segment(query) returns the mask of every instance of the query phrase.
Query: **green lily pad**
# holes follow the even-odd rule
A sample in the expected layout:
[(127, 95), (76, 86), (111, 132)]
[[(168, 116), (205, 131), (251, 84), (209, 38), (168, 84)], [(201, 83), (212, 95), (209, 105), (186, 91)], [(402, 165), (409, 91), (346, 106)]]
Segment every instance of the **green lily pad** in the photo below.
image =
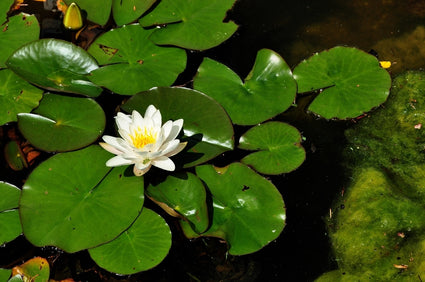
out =
[[(36, 17), (34, 15), (30, 15), (21, 13), (21, 14), (11, 17), (10, 17), (8, 22), (3, 24), (0, 28), (0, 46), (2, 46), (2, 52), (0, 52), (0, 67), (2, 68), (7, 67), (5, 63), (9, 56), (16, 50), (23, 45), (31, 41), (38, 40), (40, 32), (40, 27)], [(1, 2), (8, 3), (3, 1)]]
[(135, 176), (124, 167), (109, 168), (104, 164), (112, 155), (96, 144), (81, 150), (57, 154), (42, 163), (31, 173), (23, 187), (20, 203), (20, 212), (22, 225), (25, 236), (33, 245), (42, 246), (50, 245), (58, 247), (68, 252), (74, 252), (93, 247), (112, 240), (129, 227), (141, 211), (144, 200), (143, 178)]
[(167, 178), (162, 182), (149, 185), (146, 191), (148, 196), (151, 198), (163, 208), (165, 204), (165, 210), (172, 209), (176, 213), (188, 221), (189, 221), (193, 228), (197, 233), (201, 233), (205, 231), (209, 224), (208, 212), (206, 200), (206, 192), (203, 184), (200, 179), (193, 174), (189, 173), (180, 173), (167, 176)]
[(296, 169), (305, 161), (305, 151), (301, 144), (301, 135), (297, 129), (285, 123), (279, 122), (269, 122), (267, 123), (258, 125), (253, 127), (241, 136), (238, 148), (246, 150), (257, 151), (243, 158), (241, 162), (252, 167), (257, 171), (264, 174), (278, 174), (287, 173)]
[(19, 213), (17, 209), (19, 202), (19, 198), (21, 194), (21, 190), (15, 186), (4, 182), (0, 182), (0, 193), (2, 196), (0, 199), (0, 245), (12, 241), (22, 233), (22, 230), (19, 217)]
[(15, 51), (7, 61), (6, 65), (17, 74), (32, 83), (39, 86), (50, 90), (74, 93), (89, 96), (96, 97), (102, 92), (102, 88), (90, 82), (87, 78), (87, 74), (98, 68), (96, 61), (83, 49), (69, 42), (56, 39), (41, 39), (27, 44)]
[(8, 69), (0, 70), (0, 103), (1, 107), (0, 114), (0, 126), (8, 122), (17, 121), (17, 114), (29, 112), (33, 109), (38, 106), (42, 97), (43, 91), (25, 81)]
[[(224, 168), (215, 168), (210, 165), (205, 165), (196, 167), (196, 173), (206, 184), (211, 193), (213, 202), (213, 221), (211, 227), (201, 235), (218, 237), (227, 241), (229, 245), (229, 253), (233, 255), (242, 255), (256, 252), (279, 236), (285, 225), (286, 214), (283, 200), (281, 195), (274, 185), (270, 182), (256, 173), (248, 167), (240, 163), (234, 163), (229, 166)], [(187, 225), (185, 230), (188, 230)]]
[(205, 50), (217, 46), (232, 36), (237, 29), (237, 25), (231, 21), (224, 23), (223, 21), (228, 10), (232, 8), (235, 0), (212, 0), (208, 1), (202, 0), (194, 0), (190, 1), (184, 0), (162, 0), (152, 12), (140, 19), (141, 26), (148, 27), (156, 25), (163, 26), (152, 34), (151, 39), (155, 44), (164, 45), (174, 45), (188, 49), (199, 50)]
[(14, 268), (19, 274), (23, 276), (23, 281), (40, 282), (45, 282), (49, 280), (50, 272), (50, 267), (48, 261), (44, 258), (40, 257), (36, 257), (27, 261), (21, 265)]
[(6, 161), (10, 168), (11, 168), (16, 171), (18, 171), (22, 170), (28, 166), (25, 156), (16, 141), (10, 141), (5, 145), (4, 150), (4, 156)]
[(136, 20), (152, 6), (157, 0), (113, 0), (112, 7), (112, 12), (115, 23), (119, 26), (130, 23)]
[(226, 151), (234, 149), (233, 130), (232, 123), (223, 108), (215, 101), (201, 92), (190, 89), (176, 87), (170, 88), (164, 87), (160, 87), (132, 96), (121, 108), (130, 113), (133, 109), (143, 113), (150, 104), (151, 104), (161, 111), (163, 121), (170, 120), (184, 119), (184, 123), (183, 127), (184, 135), (180, 140), (189, 142), (183, 151), (174, 157), (173, 160), (177, 160), (176, 165), (181, 164), (185, 167), (191, 167), (207, 161)]
[(89, 249), (89, 253), (93, 260), (101, 267), (111, 272), (122, 274), (131, 274), (147, 270), (159, 264), (167, 255), (171, 246), (171, 232), (166, 222), (161, 216), (145, 207), (138, 218), (129, 229), (122, 233), (119, 237), (108, 243), (92, 249)]
[(307, 109), (327, 119), (334, 118), (344, 119), (356, 117), (368, 111), (386, 101), (391, 84), (391, 80), (390, 76), (386, 70), (380, 67), (378, 60), (373, 56), (355, 48), (345, 47), (335, 47), (317, 54), (303, 61), (294, 69), (293, 73), (298, 85), (298, 92), (301, 93), (320, 90), (320, 94), (316, 97)]
[(11, 7), (14, 2), (14, 0), (2, 0), (4, 1), (0, 1), (0, 24), (6, 21), (7, 19), (7, 14)]
[(92, 98), (87, 98), (71, 97), (53, 94), (45, 94), (38, 108), (31, 113), (18, 114), (18, 124), (20, 131), (24, 136), (33, 146), (45, 151), (68, 151), (78, 149), (88, 145), (95, 141), (103, 132), (105, 125), (105, 115), (101, 107)]
[(79, 6), (80, 10), (84, 11), (87, 15), (87, 19), (94, 23), (104, 26), (108, 21), (111, 13), (112, 1), (114, 0), (89, 0), (91, 1), (83, 0), (63, 0), (68, 5), (74, 2)]
[(296, 84), (289, 67), (283, 59), (276, 53), (271, 50), (263, 49), (258, 52), (255, 64), (250, 73), (243, 82), (238, 75), (226, 66), (208, 58), (203, 61), (194, 80), (194, 89), (198, 90), (205, 93), (220, 103), (227, 110), (234, 124), (247, 125), (257, 124), (275, 116), (289, 108), (295, 99), (296, 91)]
[(105, 87), (116, 93), (126, 95), (133, 95), (139, 92), (144, 91), (156, 86), (170, 86), (175, 81), (177, 77), (186, 68), (186, 54), (183, 49), (171, 47), (160, 47), (152, 43), (148, 38), (151, 34), (153, 30), (145, 30), (137, 24), (114, 29), (102, 35), (92, 44), (88, 50), (94, 57), (102, 67), (93, 71), (89, 79), (94, 83)]
[(0, 268), (0, 281), (8, 281), (9, 277), (10, 278), (12, 271), (10, 269), (6, 269)]

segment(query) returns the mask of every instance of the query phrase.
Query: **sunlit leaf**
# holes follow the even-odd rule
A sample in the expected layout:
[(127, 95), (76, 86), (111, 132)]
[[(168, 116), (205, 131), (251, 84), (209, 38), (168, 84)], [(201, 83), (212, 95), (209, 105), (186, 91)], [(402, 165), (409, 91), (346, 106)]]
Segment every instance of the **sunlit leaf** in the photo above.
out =
[(78, 149), (88, 145), (97, 140), (104, 130), (105, 124), (105, 115), (101, 107), (92, 98), (87, 98), (71, 97), (53, 94), (45, 94), (38, 108), (31, 113), (18, 114), (18, 125), (20, 130), (24, 136), (33, 146), (45, 151), (68, 151)]
[(297, 129), (285, 123), (279, 122), (270, 122), (258, 125), (250, 129), (242, 135), (239, 141), (239, 148), (256, 152), (250, 154), (242, 159), (241, 162), (250, 166), (260, 173), (269, 174), (276, 174), (287, 173), (295, 169), (301, 165), (305, 159), (305, 152), (301, 144), (301, 135)]
[(122, 26), (120, 25), (128, 24), (136, 20), (152, 6), (157, 0), (113, 0), (112, 7), (112, 11), (113, 17), (117, 25)]
[(95, 248), (89, 250), (90, 255), (95, 262), (101, 267), (111, 272), (122, 274), (131, 274), (147, 270), (156, 266), (166, 257), (171, 246), (171, 232), (166, 222), (161, 216), (145, 207), (138, 218), (129, 229), (124, 232), (117, 238), (110, 242)]
[(216, 100), (224, 107), (235, 124), (248, 125), (257, 124), (275, 116), (289, 108), (295, 99), (296, 91), (296, 84), (289, 67), (283, 59), (276, 53), (271, 50), (263, 49), (258, 52), (254, 67), (243, 82), (237, 74), (224, 65), (210, 59), (205, 59), (199, 68), (198, 73), (194, 80), (194, 88), (208, 95)]
[(180, 140), (189, 142), (184, 151), (173, 157), (177, 164), (186, 167), (190, 167), (207, 161), (228, 150), (232, 150), (234, 145), (233, 134), (233, 128), (230, 120), (223, 108), (215, 101), (201, 92), (190, 89), (177, 87), (171, 88), (161, 87), (137, 94), (130, 99), (121, 107), (126, 111), (130, 113), (133, 109), (143, 113), (150, 104), (153, 105), (160, 110), (164, 120), (171, 120), (184, 119), (184, 123), (183, 127), (184, 135)]
[(189, 49), (200, 50), (208, 49), (216, 46), (228, 39), (237, 30), (237, 25), (231, 21), (223, 23), (227, 10), (231, 9), (235, 0), (194, 0), (190, 1), (184, 0), (162, 0), (154, 10), (140, 20), (142, 26), (147, 27), (157, 25), (161, 26), (161, 29), (156, 29), (151, 38), (154, 43), (161, 45), (174, 45)]
[(17, 121), (17, 114), (30, 112), (34, 108), (38, 106), (41, 99), (43, 91), (37, 88), (25, 81), (8, 69), (0, 70), (0, 93), (2, 93), (0, 96), (0, 125), (13, 121)]
[(36, 167), (29, 176), (23, 188), (19, 207), (24, 234), (31, 243), (37, 246), (53, 245), (69, 252), (75, 252), (101, 244), (113, 239), (130, 226), (142, 209), (144, 197), (143, 178), (137, 177), (125, 167), (108, 168), (105, 163), (113, 155), (98, 146), (92, 146), (76, 151), (56, 154)]
[(317, 54), (303, 61), (294, 69), (294, 76), (298, 85), (298, 93), (301, 93), (320, 90), (320, 94), (313, 101), (307, 109), (327, 119), (336, 118), (343, 119), (356, 117), (368, 111), (384, 102), (388, 95), (391, 84), (391, 80), (390, 76), (386, 70), (380, 67), (379, 62), (376, 57), (355, 48), (345, 47), (335, 47)]
[(69, 42), (56, 39), (42, 39), (26, 44), (13, 53), (11, 57), (7, 60), (6, 65), (17, 74), (32, 83), (44, 88), (51, 90), (75, 93), (94, 97), (98, 96), (102, 91), (100, 87), (90, 82), (87, 78), (87, 74), (98, 68), (96, 61), (83, 49)]
[[(2, 49), (2, 52), (0, 52), (0, 67), (2, 68), (6, 67), (5, 63), (9, 56), (16, 50), (26, 43), (39, 39), (40, 27), (36, 17), (33, 15), (29, 15), (21, 13), (21, 14), (10, 17), (7, 23), (4, 23), (0, 28), (0, 45)], [(1, 3), (5, 2), (3, 0)]]
[(186, 55), (185, 51), (179, 48), (169, 47), (160, 47), (152, 43), (148, 38), (153, 30), (146, 30), (136, 24), (121, 27), (110, 31), (100, 36), (90, 47), (88, 51), (98, 62), (102, 67), (93, 71), (89, 78), (92, 82), (105, 87), (118, 94), (133, 95), (139, 92), (144, 91), (156, 86), (171, 86), (177, 77), (186, 68)]

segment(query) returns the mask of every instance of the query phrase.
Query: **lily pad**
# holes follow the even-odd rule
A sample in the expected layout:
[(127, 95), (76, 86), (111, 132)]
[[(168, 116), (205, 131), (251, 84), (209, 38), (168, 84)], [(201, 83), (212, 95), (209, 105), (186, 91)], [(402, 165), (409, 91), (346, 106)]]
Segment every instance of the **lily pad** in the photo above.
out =
[[(167, 176), (165, 180), (157, 184), (150, 184), (147, 189), (146, 194), (173, 216), (173, 212), (190, 222), (193, 228), (197, 233), (201, 233), (205, 231), (209, 224), (208, 212), (206, 200), (206, 192), (203, 184), (201, 180), (193, 174), (189, 173), (180, 173)], [(170, 213), (168, 209), (173, 209)]]
[(203, 93), (191, 89), (176, 87), (169, 88), (165, 87), (160, 87), (132, 96), (121, 108), (130, 113), (133, 109), (143, 113), (150, 104), (161, 110), (163, 120), (171, 120), (184, 119), (184, 123), (183, 127), (184, 135), (180, 140), (189, 142), (184, 151), (173, 157), (177, 165), (182, 163), (184, 167), (191, 167), (207, 161), (226, 151), (234, 149), (233, 130), (232, 123), (223, 108), (215, 101)]
[(18, 124), (20, 131), (24, 136), (33, 146), (45, 151), (68, 151), (78, 149), (88, 145), (95, 141), (103, 132), (105, 125), (105, 115), (101, 107), (92, 98), (87, 98), (71, 97), (53, 94), (45, 94), (38, 108), (31, 113), (18, 114)]
[(4, 1), (0, 1), (0, 24), (1, 24), (6, 21), (7, 17), (7, 14), (10, 9), (12, 5), (13, 3), (14, 5), (14, 0), (2, 0)]
[(8, 279), (9, 279), (11, 275), (11, 271), (10, 269), (6, 269), (0, 268), (0, 281), (8, 281)]
[(36, 257), (27, 261), (21, 265), (13, 268), (12, 276), (16, 276), (14, 275), (18, 274), (24, 277), (22, 281), (41, 282), (45, 282), (49, 280), (50, 272), (50, 268), (49, 264), (47, 260), (41, 257)]
[[(36, 17), (34, 15), (30, 15), (21, 13), (21, 14), (10, 17), (7, 23), (4, 23), (0, 28), (0, 46), (2, 46), (2, 52), (0, 52), (0, 67), (2, 68), (7, 67), (5, 63), (9, 56), (16, 50), (23, 45), (29, 42), (39, 39), (40, 27)], [(2, 1), (2, 3), (6, 3), (7, 2)]]
[(209, 230), (202, 234), (204, 236), (212, 236), (221, 238), (227, 241), (229, 245), (229, 253), (233, 255), (243, 255), (258, 251), (263, 247), (278, 237), (285, 225), (286, 214), (283, 200), (281, 195), (274, 185), (245, 165), (238, 163), (234, 163), (224, 168), (216, 168), (210, 165), (205, 165), (196, 167), (196, 173), (206, 184), (212, 195), (213, 205), (213, 221)]
[(355, 48), (345, 47), (339, 46), (316, 54), (300, 63), (293, 72), (298, 85), (298, 92), (301, 93), (320, 90), (320, 94), (313, 101), (307, 109), (327, 119), (336, 118), (343, 119), (356, 117), (368, 111), (386, 101), (391, 84), (391, 80), (390, 76), (386, 70), (380, 67), (379, 62), (376, 57)]
[(278, 174), (287, 173), (299, 167), (305, 161), (305, 151), (301, 145), (301, 135), (297, 129), (285, 123), (279, 122), (269, 122), (267, 123), (258, 125), (252, 128), (242, 135), (239, 141), (239, 148), (253, 151), (257, 151), (243, 158), (241, 162), (252, 167), (257, 171), (264, 174)]
[(227, 110), (234, 124), (247, 125), (257, 124), (275, 116), (289, 108), (295, 99), (296, 91), (296, 84), (289, 67), (283, 59), (276, 53), (271, 50), (263, 49), (258, 52), (254, 67), (246, 78), (244, 82), (230, 69), (224, 65), (213, 60), (206, 58), (198, 69), (198, 73), (194, 80), (194, 88), (205, 93), (220, 103)]
[(0, 193), (2, 196), (0, 199), (0, 244), (3, 244), (12, 241), (22, 233), (22, 230), (19, 217), (19, 213), (17, 209), (19, 202), (19, 198), (21, 194), (21, 190), (15, 186), (4, 182), (0, 182)]
[(159, 29), (156, 29), (150, 38), (155, 44), (164, 45), (174, 45), (188, 49), (199, 50), (205, 50), (217, 46), (232, 36), (237, 29), (237, 25), (231, 21), (224, 23), (223, 21), (228, 10), (232, 8), (235, 0), (194, 0), (190, 1), (184, 0), (162, 0), (154, 10), (139, 21), (143, 27), (158, 26), (163, 26)]
[(101, 267), (111, 272), (122, 274), (131, 274), (147, 270), (159, 264), (167, 255), (171, 246), (171, 232), (166, 222), (161, 216), (145, 207), (138, 218), (129, 229), (122, 233), (119, 237), (108, 243), (89, 250), (90, 255), (95, 262)]
[(20, 147), (17, 141), (9, 141), (4, 147), (4, 156), (6, 161), (10, 168), (11, 168), (16, 171), (19, 171), (29, 166), (26, 160), (25, 156)]
[(130, 23), (136, 20), (152, 6), (157, 0), (113, 0), (112, 7), (112, 12), (115, 23), (119, 26)]
[(20, 203), (20, 212), (22, 225), (25, 236), (33, 245), (42, 246), (50, 245), (58, 247), (68, 252), (74, 252), (93, 247), (112, 240), (129, 227), (141, 211), (144, 200), (143, 178), (135, 176), (124, 167), (109, 168), (104, 164), (112, 155), (99, 146), (94, 145), (81, 150), (57, 154), (42, 163), (31, 173), (23, 187)]
[(102, 92), (102, 88), (90, 82), (87, 78), (87, 74), (98, 68), (96, 61), (83, 49), (69, 42), (56, 39), (41, 39), (27, 44), (15, 51), (7, 61), (6, 65), (17, 74), (32, 83), (39, 86), (50, 90), (74, 93), (89, 96), (96, 97)]
[(8, 69), (0, 70), (0, 103), (2, 106), (0, 112), (0, 126), (8, 122), (17, 121), (17, 114), (29, 112), (34, 108), (38, 106), (41, 99), (43, 91), (25, 81)]
[(114, 0), (89, 0), (91, 1), (83, 0), (64, 0), (67, 5), (69, 5), (74, 2), (79, 6), (79, 8), (87, 14), (87, 19), (93, 22), (103, 26), (108, 22), (111, 13), (112, 1)]
[(104, 66), (98, 69), (94, 70), (89, 78), (92, 82), (105, 87), (116, 93), (126, 95), (133, 95), (139, 92), (144, 91), (156, 86), (170, 86), (175, 81), (177, 77), (186, 68), (186, 55), (185, 51), (179, 48), (169, 47), (160, 47), (152, 43), (148, 38), (151, 34), (153, 30), (146, 30), (136, 24), (126, 26), (112, 30), (100, 36), (90, 47), (88, 51), (97, 60), (99, 64)]

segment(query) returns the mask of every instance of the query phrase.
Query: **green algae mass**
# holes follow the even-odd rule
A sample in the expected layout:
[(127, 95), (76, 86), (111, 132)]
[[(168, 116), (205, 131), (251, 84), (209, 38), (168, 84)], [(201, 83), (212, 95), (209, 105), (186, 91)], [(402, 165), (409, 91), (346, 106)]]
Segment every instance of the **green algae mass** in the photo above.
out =
[(424, 281), (425, 277), (425, 72), (408, 72), (394, 79), (392, 90), (387, 102), (370, 116), (363, 118), (353, 127), (346, 131), (348, 145), (344, 156), (351, 180), (343, 195), (335, 203), (333, 216), (328, 219), (328, 229), (336, 261), (339, 269), (322, 274), (316, 281)]

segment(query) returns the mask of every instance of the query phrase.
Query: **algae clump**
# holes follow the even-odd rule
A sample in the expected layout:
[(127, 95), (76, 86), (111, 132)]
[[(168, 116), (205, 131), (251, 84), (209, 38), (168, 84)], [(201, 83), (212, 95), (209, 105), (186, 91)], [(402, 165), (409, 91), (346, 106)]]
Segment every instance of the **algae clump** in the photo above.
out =
[(336, 261), (339, 269), (324, 274), (316, 281), (424, 281), (425, 277), (425, 72), (408, 72), (397, 77), (394, 81), (388, 101), (371, 116), (361, 119), (358, 124), (346, 131), (348, 145), (344, 156), (347, 169), (350, 173), (351, 181), (343, 196), (338, 199), (333, 209), (335, 213), (328, 221), (328, 229)]

